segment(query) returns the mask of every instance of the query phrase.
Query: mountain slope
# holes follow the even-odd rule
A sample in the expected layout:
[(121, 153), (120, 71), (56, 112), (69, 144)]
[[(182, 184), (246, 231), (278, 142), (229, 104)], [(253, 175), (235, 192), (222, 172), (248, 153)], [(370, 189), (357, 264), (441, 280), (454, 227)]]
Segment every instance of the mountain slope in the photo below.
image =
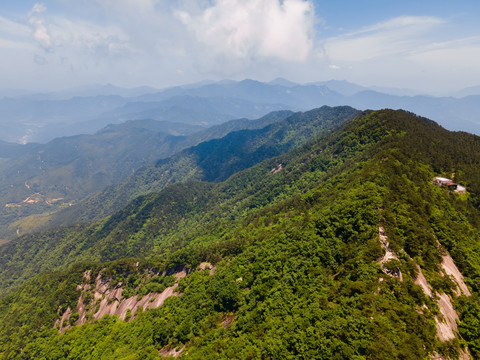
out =
[[(76, 211), (77, 207), (71, 206), (57, 216), (53, 213), (50, 227), (56, 223), (64, 226), (39, 236), (35, 234), (22, 237), (6, 246), (7, 252), (0, 258), (1, 272), (11, 281), (0, 284), (0, 288), (9, 286), (14, 277), (16, 283), (21, 282), (27, 274), (33, 274), (40, 269), (46, 270), (61, 264), (69, 264), (79, 255), (83, 259), (98, 259), (99, 251), (94, 254), (81, 253), (102, 235), (95, 235), (96, 231), (86, 226), (65, 228), (65, 225), (85, 221), (89, 218), (101, 218), (105, 215), (103, 211), (111, 213), (125, 205), (139, 193), (145, 193), (164, 188), (169, 182), (184, 181), (201, 178), (212, 181), (219, 181), (237, 168), (243, 169), (275, 154), (281, 153), (313, 136), (317, 133), (325, 132), (348, 120), (359, 111), (346, 107), (332, 108), (324, 107), (305, 113), (297, 113), (283, 120), (258, 130), (234, 132), (223, 138), (207, 142), (186, 150), (168, 159), (163, 160), (164, 164), (159, 166), (153, 165), (138, 171), (125, 182), (109, 188), (98, 196), (88, 198), (85, 207), (78, 207), (81, 212)], [(60, 247), (54, 242), (49, 241), (55, 238), (62, 238), (65, 244)], [(289, 113), (272, 114), (272, 118), (278, 120)], [(260, 125), (269, 121), (269, 116), (254, 122)], [(188, 195), (190, 191), (182, 190), (184, 185), (173, 188)], [(83, 245), (79, 239), (88, 239), (88, 245)], [(203, 167), (207, 167), (208, 172), (203, 175)], [(231, 124), (226, 124), (225, 130), (230, 129)], [(78, 229), (83, 229), (87, 232), (78, 233)], [(135, 204), (140, 203), (142, 199), (136, 199)], [(18, 272), (23, 273), (19, 277)], [(211, 151), (212, 147), (217, 150)]]
[(53, 225), (65, 224), (74, 221), (90, 221), (110, 214), (124, 206), (135, 197), (155, 190), (157, 191), (172, 183), (189, 180), (222, 181), (234, 173), (251, 166), (265, 159), (285, 152), (305, 142), (326, 131), (331, 131), (358, 113), (355, 109), (348, 107), (342, 107), (332, 108), (326, 106), (304, 113), (297, 113), (263, 128), (233, 132), (220, 139), (216, 139), (205, 142), (176, 154), (169, 158), (161, 160), (154, 164), (141, 168), (123, 182), (113, 186), (98, 194), (91, 196), (77, 206), (73, 206), (61, 212), (52, 221)]
[[(279, 111), (256, 120), (238, 119), (205, 130), (191, 125), (147, 120), (128, 121), (123, 124), (108, 126), (94, 135), (83, 135), (56, 139), (46, 144), (34, 144), (28, 145), (6, 144), (0, 148), (3, 158), (0, 167), (2, 172), (0, 178), (0, 233), (3, 238), (8, 238), (14, 235), (30, 232), (47, 221), (51, 212), (76, 202), (88, 195), (99, 191), (107, 186), (121, 181), (141, 166), (169, 156), (183, 149), (207, 140), (224, 136), (231, 131), (243, 129), (258, 129), (288, 117), (291, 113), (287, 111)], [(33, 214), (42, 214), (23, 220)]]
[[(62, 236), (43, 234), (43, 244), (30, 252), (51, 255), (44, 245), (64, 256), (67, 261), (119, 259), (113, 262), (79, 264), (69, 270), (45, 273), (0, 299), (1, 353), (12, 357), (97, 358), (158, 357), (175, 349), (187, 358), (215, 358), (422, 359), (434, 356), (479, 356), (480, 349), (478, 341), (480, 253), (478, 245), (480, 221), (478, 175), (480, 138), (464, 133), (450, 133), (430, 121), (402, 111), (385, 110), (363, 114), (340, 129), (281, 156), (266, 160), (217, 184), (199, 183), (176, 184), (161, 191), (137, 199), (112, 217), (86, 228), (64, 229)], [(85, 286), (96, 287), (96, 281), (120, 290), (120, 298), (110, 298), (115, 305), (125, 297), (146, 295), (155, 282), (162, 284), (173, 274), (179, 274), (182, 267), (189, 274), (175, 285), (179, 292), (156, 309), (131, 311), (128, 321), (108, 317), (74, 326), (63, 334), (53, 327), (56, 320), (73, 308), (65, 321), (74, 325), (80, 318), (73, 312), (84, 306), (94, 316), (96, 300)], [(451, 303), (459, 315), (458, 333), (452, 330), (453, 337), (442, 338), (439, 329), (446, 327), (439, 298)], [(432, 183), (433, 176), (453, 174), (468, 188), (464, 197)], [(443, 262), (449, 251), (465, 278), (465, 287), (444, 273)], [(32, 237), (30, 243), (24, 238), (1, 248), (5, 259), (19, 257), (22, 248), (40, 243)], [(380, 261), (388, 253), (394, 254), (389, 262)], [(202, 271), (209, 261), (214, 271)], [(422, 276), (429, 285), (423, 287), (418, 283)], [(64, 291), (50, 291), (55, 284)], [(14, 243), (19, 252), (10, 252)], [(60, 261), (55, 267), (66, 266)]]

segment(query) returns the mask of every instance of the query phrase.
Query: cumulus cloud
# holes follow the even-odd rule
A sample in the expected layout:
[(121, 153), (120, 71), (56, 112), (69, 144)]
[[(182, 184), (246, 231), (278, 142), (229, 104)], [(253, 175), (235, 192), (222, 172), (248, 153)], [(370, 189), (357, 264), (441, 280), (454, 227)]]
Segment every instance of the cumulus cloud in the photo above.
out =
[(45, 50), (50, 50), (52, 46), (52, 42), (46, 26), (45, 24), (45, 20), (42, 15), (46, 11), (46, 7), (42, 4), (38, 3), (35, 4), (30, 13), (29, 19), (29, 23), (32, 27), (33, 31), (33, 35), (35, 39)]
[(296, 62), (305, 60), (312, 49), (315, 17), (313, 5), (310, 1), (298, 0), (217, 0), (211, 5), (198, 12), (193, 12), (184, 9), (176, 12), (177, 16), (194, 35), (197, 40), (212, 52), (222, 56), (249, 59), (271, 58)]
[[(49, 0), (43, 0), (46, 6), (40, 3), (35, 4), (24, 17), (28, 20), (23, 24), (0, 18), (0, 49), (18, 48), (16, 56), (30, 63), (31, 78), (41, 79), (53, 85), (52, 74), (59, 84), (63, 79), (93, 81), (158, 85), (183, 83), (208, 78), (276, 78), (279, 70), (290, 68), (293, 63), (305, 64), (314, 57), (314, 40), (315, 14), (312, 0), (208, 0), (204, 1), (186, 0), (177, 1), (163, 0), (79, 0), (75, 2), (59, 1), (62, 6), (51, 7)], [(21, 41), (2, 35), (3, 27), (11, 33), (17, 33)]]
[(473, 30), (455, 32), (456, 22), (432, 16), (401, 16), (378, 22), (347, 32), (319, 18), (315, 11), (313, 0), (42, 0), (46, 5), (39, 3), (11, 17), (0, 17), (0, 53), (5, 71), (0, 72), (0, 82), (9, 83), (22, 81), (57, 86), (89, 82), (111, 82), (121, 85), (143, 85), (163, 86), (198, 81), (206, 78), (217, 80), (224, 78), (242, 79), (248, 77), (266, 81), (279, 76), (299, 82), (330, 78), (344, 78), (358, 83), (408, 87), (411, 79), (426, 84), (444, 79), (452, 83), (463, 77), (465, 82), (471, 82), (472, 74), (479, 74), (480, 41)]

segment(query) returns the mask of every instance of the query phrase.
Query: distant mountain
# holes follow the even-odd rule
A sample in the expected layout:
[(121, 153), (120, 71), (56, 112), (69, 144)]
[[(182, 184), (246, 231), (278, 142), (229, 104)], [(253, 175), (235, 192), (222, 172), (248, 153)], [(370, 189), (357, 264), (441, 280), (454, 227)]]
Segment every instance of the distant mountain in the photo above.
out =
[[(1, 140), (12, 142), (48, 142), (56, 137), (83, 134), (92, 134), (111, 123), (121, 123), (125, 121), (149, 118), (161, 121), (188, 123), (206, 127), (226, 121), (245, 117), (255, 119), (265, 115), (272, 111), (291, 109), (297, 108), (274, 101), (265, 101), (251, 97), (244, 99), (237, 96), (225, 97), (229, 95), (220, 90), (215, 97), (205, 96), (202, 87), (173, 88), (155, 95), (145, 95), (133, 97), (105, 96), (76, 97), (68, 100), (53, 100), (46, 96), (41, 96), (0, 99), (0, 123), (3, 131), (0, 135)], [(233, 86), (225, 84), (220, 86)]]
[(168, 89), (155, 94), (145, 95), (137, 100), (148, 103), (162, 101), (178, 96), (191, 96), (199, 98), (238, 99), (264, 104), (274, 104), (290, 110), (303, 110), (324, 105), (336, 106), (341, 105), (347, 105), (361, 109), (379, 109), (384, 108), (405, 109), (433, 119), (449, 130), (461, 130), (480, 134), (480, 121), (477, 115), (480, 111), (480, 102), (475, 98), (468, 97), (459, 99), (448, 97), (438, 97), (419, 95), (404, 95), (413, 93), (404, 89), (399, 89), (397, 93), (402, 95), (392, 95), (393, 89), (384, 89), (385, 92), (376, 91), (344, 81), (329, 81), (303, 85), (297, 85), (280, 80), (269, 84), (247, 79), (239, 82), (215, 83), (189, 89), (179, 87)]
[(268, 83), (268, 84), (273, 85), (278, 85), (286, 87), (291, 87), (299, 85), (299, 84), (288, 80), (283, 78), (277, 78), (269, 82)]
[[(449, 130), (461, 130), (480, 134), (480, 123), (478, 116), (480, 109), (478, 99), (466, 98), (420, 96), (404, 89), (381, 88), (377, 91), (344, 81), (333, 80), (302, 85), (296, 84), (284, 79), (277, 79), (267, 83), (248, 79), (241, 81), (201, 82), (196, 84), (174, 87), (159, 91), (150, 88), (122, 89), (110, 85), (76, 90), (70, 94), (100, 94), (94, 96), (76, 97), (69, 99), (62, 99), (69, 94), (46, 94), (0, 99), (0, 125), (2, 129), (0, 139), (11, 142), (46, 142), (60, 136), (83, 134), (93, 134), (108, 124), (147, 118), (165, 121), (187, 123), (206, 126), (244, 117), (254, 119), (276, 110), (303, 111), (324, 105), (333, 106), (346, 105), (361, 109), (377, 109), (386, 108), (405, 109), (433, 119)], [(123, 95), (100, 95), (110, 92)], [(473, 89), (464, 94), (476, 93)]]
[(480, 85), (476, 86), (468, 87), (457, 92), (452, 95), (459, 98), (475, 95), (480, 95)]
[(94, 135), (79, 135), (72, 137), (58, 138), (44, 145), (10, 146), (0, 155), (5, 158), (0, 164), (0, 232), (2, 239), (9, 233), (22, 232), (21, 228), (11, 224), (26, 216), (51, 211), (63, 206), (67, 206), (78, 199), (102, 189), (106, 186), (122, 180), (139, 167), (173, 153), (176, 145), (186, 136), (173, 136), (169, 132), (173, 130), (177, 135), (185, 135), (198, 129), (181, 124), (155, 124), (144, 121), (134, 127), (130, 122), (117, 127), (111, 126)]
[(477, 112), (480, 111), (480, 96), (474, 96), (457, 99), (450, 97), (439, 98), (428, 96), (398, 96), (390, 95), (373, 91), (364, 91), (351, 96), (345, 102), (352, 106), (362, 109), (368, 108), (373, 109), (389, 108), (398, 109), (406, 109), (426, 117), (434, 119), (441, 125), (450, 130), (459, 131), (465, 131), (480, 135), (480, 119)]
[[(180, 119), (185, 123), (197, 125), (209, 126), (230, 120), (240, 118), (245, 118), (256, 119), (272, 111), (285, 110), (290, 107), (280, 103), (257, 102), (231, 97), (206, 97), (186, 95), (178, 95), (159, 101), (141, 101), (129, 102), (123, 106), (112, 111), (102, 114), (96, 120), (96, 124), (102, 121), (107, 121), (115, 118), (117, 123), (129, 119), (136, 119), (149, 118), (161, 121), (167, 121), (174, 122)], [(188, 92), (195, 92), (192, 89)]]
[(422, 93), (418, 91), (413, 90), (404, 88), (393, 88), (389, 87), (371, 86), (370, 89), (375, 91), (378, 92), (385, 93), (390, 95), (401, 96), (411, 96), (422, 95)]
[[(126, 99), (118, 96), (108, 95), (110, 96), (81, 97), (77, 97), (66, 100), (40, 100), (24, 98), (8, 98), (0, 99), (0, 125), (2, 129), (1, 139), (6, 141), (15, 142), (33, 142), (42, 141), (46, 138), (50, 140), (56, 137), (64, 135), (59, 128), (91, 118), (95, 118), (100, 114), (107, 111), (112, 110), (126, 103)], [(8, 128), (13, 129), (8, 132)]]
[[(114, 96), (127, 97), (135, 97), (151, 93), (159, 92), (159, 89), (147, 86), (144, 86), (132, 88), (126, 88), (120, 87), (110, 84), (101, 85), (99, 84), (95, 84), (91, 85), (81, 86), (64, 90), (42, 93), (32, 93), (30, 92), (20, 97), (25, 100), (51, 100), (49, 101), (67, 100), (78, 97)], [(18, 95), (11, 94), (10, 97), (18, 97)]]
[(11, 159), (16, 159), (32, 150), (32, 149), (37, 147), (37, 144), (32, 143), (25, 145), (15, 143), (11, 143), (0, 140), (0, 170), (2, 167), (2, 161), (4, 162)]
[(353, 95), (359, 92), (369, 90), (369, 88), (362, 86), (343, 80), (331, 80), (327, 81), (323, 81), (311, 83), (307, 85), (323, 86), (328, 88), (332, 90), (345, 96)]

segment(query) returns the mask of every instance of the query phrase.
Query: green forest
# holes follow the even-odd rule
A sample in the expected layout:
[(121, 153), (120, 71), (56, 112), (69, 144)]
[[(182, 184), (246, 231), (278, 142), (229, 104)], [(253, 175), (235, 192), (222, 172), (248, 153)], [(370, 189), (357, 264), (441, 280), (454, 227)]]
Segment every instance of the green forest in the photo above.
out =
[[(480, 358), (480, 138), (467, 133), (447, 131), (434, 122), (403, 110), (358, 111), (343, 106), (296, 114), (253, 133), (246, 130), (200, 144), (139, 170), (136, 175), (85, 202), (78, 212), (62, 213), (63, 218), (75, 218), (84, 222), (25, 235), (0, 247), (0, 357), (6, 359), (155, 359), (173, 357), (193, 359), (379, 359)], [(438, 329), (447, 323), (440, 300), (451, 302), (456, 318), (452, 334), (442, 338)], [(466, 187), (467, 192), (461, 195), (432, 182), (435, 176), (445, 176)], [(143, 305), (122, 314), (99, 316), (102, 309), (118, 307), (134, 298)], [(463, 276), (465, 288), (445, 270), (444, 261), (450, 256)], [(168, 295), (159, 307), (153, 306), (164, 293)], [(423, 277), (428, 284), (429, 294), (419, 282)], [(381, 262), (388, 251), (395, 256)], [(383, 230), (389, 245), (382, 243)]]

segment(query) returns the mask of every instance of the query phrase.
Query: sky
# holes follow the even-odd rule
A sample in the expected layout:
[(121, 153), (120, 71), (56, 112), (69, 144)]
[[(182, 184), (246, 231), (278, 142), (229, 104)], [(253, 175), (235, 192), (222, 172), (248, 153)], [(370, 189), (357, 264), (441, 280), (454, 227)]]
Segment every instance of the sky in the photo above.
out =
[(19, 0), (2, 0), (0, 4), (0, 89), (56, 90), (92, 84), (112, 84), (125, 87), (148, 86), (160, 88), (203, 81), (228, 79), (241, 80), (247, 78), (266, 82), (279, 77), (300, 83), (331, 80), (347, 80), (361, 85), (411, 89), (430, 94), (449, 93), (466, 87), (480, 85), (480, 1), (476, 0), (282, 0), (49, 0), (41, 1)]

